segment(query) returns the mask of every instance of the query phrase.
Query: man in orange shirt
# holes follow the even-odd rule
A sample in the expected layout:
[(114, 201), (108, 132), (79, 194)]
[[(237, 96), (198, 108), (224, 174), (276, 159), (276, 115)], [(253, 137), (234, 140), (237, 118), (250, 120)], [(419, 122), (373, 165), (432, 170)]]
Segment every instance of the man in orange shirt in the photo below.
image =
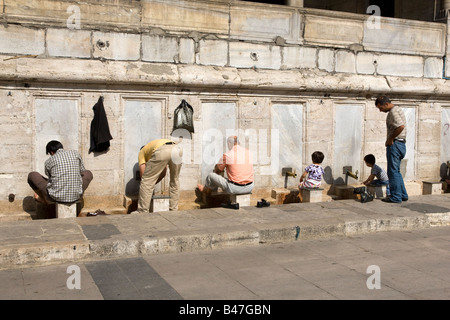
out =
[[(214, 172), (210, 173), (206, 178), (205, 185), (198, 184), (198, 189), (202, 192), (211, 193), (209, 192), (216, 191), (220, 187), (225, 192), (231, 194), (243, 194), (250, 193), (253, 189), (254, 185), (253, 164), (252, 155), (250, 151), (240, 146), (237, 136), (232, 136), (227, 139), (228, 152), (224, 153), (220, 161), (215, 166)], [(226, 171), (227, 178), (223, 177), (220, 173)]]

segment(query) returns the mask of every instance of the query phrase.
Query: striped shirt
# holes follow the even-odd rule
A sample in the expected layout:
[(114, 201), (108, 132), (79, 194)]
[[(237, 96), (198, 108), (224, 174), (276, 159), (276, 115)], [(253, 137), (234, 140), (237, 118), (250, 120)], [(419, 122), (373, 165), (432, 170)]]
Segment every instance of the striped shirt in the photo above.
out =
[(371, 174), (375, 175), (378, 180), (383, 181), (388, 181), (389, 179), (387, 174), (385, 170), (378, 166), (379, 165), (374, 164), (371, 170)]
[(406, 118), (404, 112), (402, 108), (397, 106), (394, 106), (389, 112), (386, 119), (387, 133), (387, 138), (390, 138), (395, 130), (397, 128), (403, 125), (405, 126), (401, 133), (396, 137), (394, 138), (398, 139), (402, 139), (406, 140), (407, 131), (406, 128)]
[(50, 157), (45, 163), (45, 173), (49, 179), (48, 182), (47, 189), (50, 197), (57, 202), (75, 202), (80, 198), (83, 192), (82, 189), (82, 180), (81, 173), (85, 171), (85, 168), (80, 154), (76, 151), (72, 150), (66, 151), (63, 149), (58, 149), (55, 154)]

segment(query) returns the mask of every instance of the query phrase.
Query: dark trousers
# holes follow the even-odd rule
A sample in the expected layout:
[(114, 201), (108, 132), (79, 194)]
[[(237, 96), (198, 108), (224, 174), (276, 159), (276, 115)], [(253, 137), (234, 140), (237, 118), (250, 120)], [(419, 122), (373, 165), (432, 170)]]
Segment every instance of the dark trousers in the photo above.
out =
[[(40, 198), (45, 199), (46, 202), (54, 202), (55, 200), (50, 197), (47, 190), (48, 179), (43, 176), (37, 172), (31, 172), (28, 176), (28, 183), (30, 186), (36, 193)], [(82, 186), (83, 194), (85, 190), (86, 190), (93, 178), (92, 171), (86, 170), (81, 174), (82, 178)]]

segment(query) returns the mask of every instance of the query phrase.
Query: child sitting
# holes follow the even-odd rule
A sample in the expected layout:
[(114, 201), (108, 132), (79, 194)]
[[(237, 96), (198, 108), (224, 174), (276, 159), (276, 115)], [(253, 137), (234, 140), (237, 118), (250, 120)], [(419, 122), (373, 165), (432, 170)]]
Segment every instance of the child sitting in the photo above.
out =
[[(315, 151), (312, 155), (312, 164), (306, 167), (305, 170), (300, 178), (300, 184), (298, 185), (300, 192), (302, 188), (319, 188), (321, 184), (322, 177), (324, 173), (324, 170), (321, 164), (324, 158), (324, 154), (319, 151)], [(301, 203), (303, 202), (302, 193), (299, 193)]]
[(389, 180), (386, 171), (379, 166), (375, 164), (376, 160), (374, 155), (373, 154), (369, 154), (364, 157), (365, 164), (369, 167), (372, 168), (371, 173), (367, 179), (363, 182), (364, 185), (369, 186), (369, 185), (374, 186), (386, 185), (386, 196), (390, 196)]

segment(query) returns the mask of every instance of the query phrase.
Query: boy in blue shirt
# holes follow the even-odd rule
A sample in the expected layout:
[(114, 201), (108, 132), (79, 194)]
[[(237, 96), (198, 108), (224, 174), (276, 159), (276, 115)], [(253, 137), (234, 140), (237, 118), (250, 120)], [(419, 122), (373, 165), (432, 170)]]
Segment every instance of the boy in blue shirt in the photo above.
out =
[(373, 154), (369, 154), (364, 157), (364, 161), (367, 166), (371, 168), (371, 173), (367, 179), (362, 183), (367, 186), (371, 185), (374, 186), (386, 185), (386, 196), (390, 196), (389, 180), (386, 171), (379, 166), (375, 163), (376, 161), (375, 157)]

